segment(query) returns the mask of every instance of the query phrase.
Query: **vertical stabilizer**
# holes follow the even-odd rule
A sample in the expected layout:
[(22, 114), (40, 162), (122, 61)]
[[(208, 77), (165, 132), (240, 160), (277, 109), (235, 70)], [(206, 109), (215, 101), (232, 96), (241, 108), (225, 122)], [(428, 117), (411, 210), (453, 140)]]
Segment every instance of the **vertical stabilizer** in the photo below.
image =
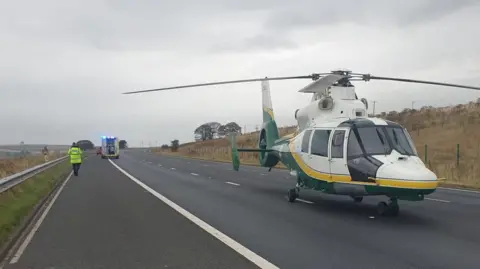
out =
[(251, 149), (237, 149), (236, 144), (236, 137), (234, 133), (231, 134), (231, 154), (233, 167), (235, 171), (239, 171), (240, 160), (238, 152), (257, 152), (259, 155), (259, 162), (261, 166), (273, 168), (278, 163), (280, 159), (272, 149), (275, 143), (279, 138), (279, 132), (274, 117), (269, 84), (269, 80), (264, 80), (261, 82), (262, 92), (262, 101), (263, 119), (262, 128), (259, 134), (257, 148)]
[(264, 123), (272, 121), (274, 121), (274, 117), (272, 103), (270, 92), (269, 80), (264, 80), (261, 82), (262, 92), (262, 99), (263, 117), (263, 121)]
[(279, 134), (277, 126), (275, 120), (270, 92), (269, 80), (264, 80), (261, 82), (262, 90), (262, 100), (263, 116), (263, 120), (262, 129), (260, 133), (259, 147), (262, 149), (270, 149), (273, 145), (275, 141), (279, 138)]

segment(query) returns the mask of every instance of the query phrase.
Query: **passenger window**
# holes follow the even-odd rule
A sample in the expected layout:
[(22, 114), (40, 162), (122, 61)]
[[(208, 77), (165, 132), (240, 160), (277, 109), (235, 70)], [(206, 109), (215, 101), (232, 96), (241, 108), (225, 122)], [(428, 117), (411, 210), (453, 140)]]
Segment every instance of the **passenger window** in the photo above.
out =
[(331, 150), (331, 154), (332, 158), (343, 158), (344, 139), (345, 135), (345, 130), (336, 130), (334, 133), (332, 140)]
[(328, 157), (328, 143), (331, 131), (332, 130), (315, 130), (313, 136), (311, 146), (311, 154), (315, 155), (320, 156)]
[(309, 147), (309, 142), (312, 130), (306, 130), (303, 136), (301, 150), (302, 152), (306, 153), (310, 152), (308, 151)]

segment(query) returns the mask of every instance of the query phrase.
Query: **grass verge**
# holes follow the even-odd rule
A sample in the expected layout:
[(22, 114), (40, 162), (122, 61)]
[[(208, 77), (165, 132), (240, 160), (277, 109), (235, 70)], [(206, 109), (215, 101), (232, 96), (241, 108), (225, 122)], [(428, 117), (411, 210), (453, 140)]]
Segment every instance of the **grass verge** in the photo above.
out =
[(15, 230), (21, 225), (24, 218), (29, 215), (37, 204), (63, 179), (70, 173), (71, 167), (68, 161), (64, 161), (59, 164), (40, 173), (28, 179), (22, 183), (0, 194), (0, 249), (2, 249), (5, 243), (8, 242)]
[[(17, 173), (40, 164), (45, 163), (44, 155), (36, 155), (34, 156), (29, 156), (20, 158), (4, 159), (0, 159), (0, 178), (6, 177), (13, 174)], [(61, 157), (66, 154), (59, 154), (51, 153), (49, 156), (49, 161), (54, 160)]]

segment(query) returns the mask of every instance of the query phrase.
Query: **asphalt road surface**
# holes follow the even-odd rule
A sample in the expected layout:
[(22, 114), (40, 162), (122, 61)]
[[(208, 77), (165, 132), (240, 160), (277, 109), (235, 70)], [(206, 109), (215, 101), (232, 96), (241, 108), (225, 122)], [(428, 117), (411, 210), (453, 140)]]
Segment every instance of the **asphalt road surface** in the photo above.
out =
[(223, 268), (258, 268), (254, 264), (202, 229), (151, 194), (123, 174), (108, 161), (92, 156), (82, 165), (79, 177), (70, 177), (28, 245), (23, 243), (24, 248), (20, 247), (17, 253), (5, 268), (32, 269), (95, 268), (129, 268), (200, 268), (204, 269)]
[(92, 156), (82, 168), (80, 178), (74, 178), (68, 183), (16, 265), (6, 268), (76, 268), (162, 268), (163, 264), (178, 268), (253, 268), (254, 264), (243, 257), (249, 257), (234, 251), (172, 209), (139, 185), (145, 185), (212, 226), (254, 253), (281, 268), (422, 268), (480, 269), (480, 192), (440, 189), (423, 202), (400, 202), (400, 215), (394, 218), (378, 217), (375, 212), (377, 202), (384, 198), (370, 196), (358, 205), (348, 197), (334, 196), (301, 189), (300, 196), (301, 200), (295, 203), (288, 203), (285, 197), (286, 191), (296, 183), (286, 170), (268, 170), (259, 167), (241, 166), (239, 172), (233, 171), (231, 164), (162, 156), (137, 150), (126, 150), (113, 163), (135, 178), (127, 178), (107, 160)]

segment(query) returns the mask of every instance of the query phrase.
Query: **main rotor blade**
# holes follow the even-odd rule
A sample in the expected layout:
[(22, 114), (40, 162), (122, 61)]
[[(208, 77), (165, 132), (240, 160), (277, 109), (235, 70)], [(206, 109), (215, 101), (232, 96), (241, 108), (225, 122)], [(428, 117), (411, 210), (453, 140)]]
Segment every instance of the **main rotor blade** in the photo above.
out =
[(125, 94), (131, 94), (157, 91), (174, 89), (185, 88), (193, 87), (208, 86), (214, 85), (229, 84), (237, 83), (252, 82), (268, 80), (278, 80), (299, 79), (311, 79), (315, 78), (315, 75), (309, 75), (305, 76), (299, 76), (281, 77), (263, 78), (249, 79), (239, 80), (225, 81), (206, 83), (177, 86), (169, 87), (154, 89), (135, 91), (122, 93)]
[(465, 85), (454, 84), (438, 82), (428, 81), (410, 79), (396, 78), (386, 77), (372, 76), (368, 75), (364, 75), (364, 79), (368, 81), (368, 80), (372, 79), (381, 80), (388, 80), (404, 82), (418, 83), (445, 86), (456, 87), (469, 89), (480, 90), (480, 87), (469, 86)]

